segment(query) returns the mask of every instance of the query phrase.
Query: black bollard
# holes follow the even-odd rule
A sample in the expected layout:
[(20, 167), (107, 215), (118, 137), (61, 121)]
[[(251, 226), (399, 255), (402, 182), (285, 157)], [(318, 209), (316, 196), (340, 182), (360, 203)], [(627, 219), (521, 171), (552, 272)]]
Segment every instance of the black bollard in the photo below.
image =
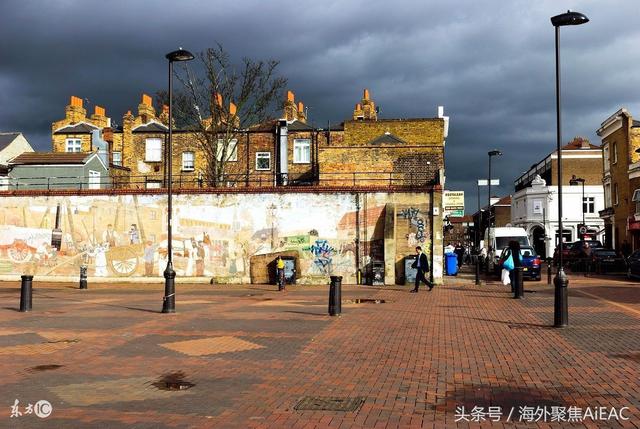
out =
[(79, 288), (82, 289), (87, 289), (87, 266), (85, 265), (81, 265), (80, 268), (80, 275)]
[(22, 275), (20, 304), (20, 312), (27, 312), (32, 310), (32, 285), (33, 275)]
[(523, 267), (516, 267), (512, 272), (514, 276), (514, 280), (511, 284), (515, 283), (514, 288), (514, 299), (521, 299), (524, 297), (523, 278)]
[(480, 277), (480, 263), (479, 259), (476, 259), (475, 270), (475, 285), (479, 285), (481, 284)]
[(331, 276), (330, 278), (331, 280), (329, 294), (329, 302), (328, 311), (330, 316), (335, 316), (341, 314), (341, 286), (342, 276)]
[(547, 258), (547, 283), (549, 286), (552, 285), (552, 258)]

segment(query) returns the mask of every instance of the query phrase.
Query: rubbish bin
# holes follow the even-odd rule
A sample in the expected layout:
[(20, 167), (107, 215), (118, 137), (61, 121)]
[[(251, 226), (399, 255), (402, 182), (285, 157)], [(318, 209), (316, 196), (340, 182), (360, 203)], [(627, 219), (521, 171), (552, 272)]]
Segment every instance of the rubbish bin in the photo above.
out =
[(445, 263), (446, 275), (450, 276), (454, 276), (457, 275), (458, 270), (457, 263), (457, 255), (454, 253), (448, 253), (450, 254), (445, 254)]
[(416, 255), (405, 256), (405, 262), (404, 266), (405, 270), (405, 284), (414, 285), (417, 274), (417, 269), (411, 268), (416, 259)]

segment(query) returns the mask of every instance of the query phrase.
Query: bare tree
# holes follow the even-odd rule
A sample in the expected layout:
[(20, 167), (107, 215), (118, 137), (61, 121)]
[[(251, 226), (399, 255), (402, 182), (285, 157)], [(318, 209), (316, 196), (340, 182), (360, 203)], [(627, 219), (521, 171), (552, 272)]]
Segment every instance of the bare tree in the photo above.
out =
[[(196, 67), (186, 63), (181, 63), (181, 67), (176, 70), (176, 76), (182, 85), (182, 89), (174, 94), (174, 113), (177, 126), (191, 129), (196, 137), (198, 147), (205, 158), (207, 166), (203, 177), (211, 186), (217, 186), (225, 181), (225, 166), (235, 153), (240, 134), (247, 131), (249, 127), (259, 124), (273, 117), (276, 108), (280, 107), (278, 102), (287, 82), (285, 78), (276, 75), (277, 61), (271, 60), (266, 61), (243, 58), (239, 67), (234, 66), (227, 53), (219, 43), (215, 48), (210, 48), (197, 55)], [(166, 103), (166, 92), (159, 92), (157, 98)]]

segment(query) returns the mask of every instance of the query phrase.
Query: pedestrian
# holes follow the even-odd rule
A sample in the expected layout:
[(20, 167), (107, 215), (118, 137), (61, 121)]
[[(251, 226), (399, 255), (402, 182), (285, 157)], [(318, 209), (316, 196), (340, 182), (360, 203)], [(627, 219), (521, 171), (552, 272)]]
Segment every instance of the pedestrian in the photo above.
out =
[(283, 291), (285, 290), (285, 286), (284, 269), (285, 265), (283, 259), (279, 256), (278, 255), (276, 268), (278, 289), (279, 291)]
[(631, 251), (631, 247), (627, 240), (624, 240), (622, 245), (621, 246), (621, 251), (624, 258), (627, 259), (630, 254), (632, 253)]
[(522, 259), (519, 241), (511, 240), (501, 259), (501, 264), (504, 270), (508, 270), (508, 283), (507, 278), (503, 273), (503, 284), (507, 285), (508, 284), (513, 282), (514, 276), (513, 271), (514, 273), (515, 268), (522, 266)]
[(455, 248), (455, 252), (457, 256), (458, 263), (458, 267), (462, 266), (464, 261), (463, 260), (465, 252), (465, 249), (461, 242), (458, 242)]
[(429, 291), (433, 290), (434, 285), (430, 281), (426, 279), (425, 274), (430, 272), (429, 269), (429, 265), (427, 256), (422, 252), (422, 248), (418, 245), (415, 249), (417, 254), (416, 259), (412, 265), (412, 268), (418, 269), (417, 270), (414, 289), (409, 292), (414, 293), (418, 293), (419, 285), (421, 281), (427, 286)]

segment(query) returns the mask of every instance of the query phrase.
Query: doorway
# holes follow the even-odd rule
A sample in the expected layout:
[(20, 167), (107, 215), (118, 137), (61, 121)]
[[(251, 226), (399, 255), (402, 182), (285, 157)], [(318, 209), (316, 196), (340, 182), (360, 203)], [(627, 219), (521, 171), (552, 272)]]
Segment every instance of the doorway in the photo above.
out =
[(536, 252), (540, 257), (545, 260), (546, 256), (545, 233), (543, 228), (539, 226), (535, 226), (531, 231), (532, 239), (532, 244)]

